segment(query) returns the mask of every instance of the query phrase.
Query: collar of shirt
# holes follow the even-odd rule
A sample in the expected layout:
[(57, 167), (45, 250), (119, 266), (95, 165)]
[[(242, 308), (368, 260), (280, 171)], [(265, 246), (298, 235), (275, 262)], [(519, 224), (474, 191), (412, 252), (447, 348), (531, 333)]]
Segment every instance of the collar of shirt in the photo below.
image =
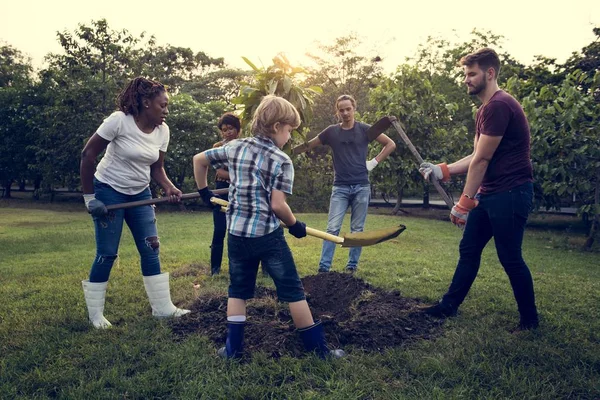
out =
[(255, 136), (255, 139), (258, 141), (268, 145), (272, 145), (275, 146), (275, 144), (273, 140), (269, 137), (263, 136)]

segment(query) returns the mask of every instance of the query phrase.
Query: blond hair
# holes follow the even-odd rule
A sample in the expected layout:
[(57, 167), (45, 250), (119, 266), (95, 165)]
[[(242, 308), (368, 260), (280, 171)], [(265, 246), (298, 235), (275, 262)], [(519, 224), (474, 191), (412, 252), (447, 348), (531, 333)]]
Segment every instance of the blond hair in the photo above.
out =
[(289, 124), (295, 129), (300, 125), (301, 121), (299, 113), (291, 103), (283, 98), (272, 95), (266, 95), (261, 101), (254, 114), (251, 126), (252, 133), (256, 136), (269, 136), (275, 133), (274, 127), (275, 123), (285, 124)]

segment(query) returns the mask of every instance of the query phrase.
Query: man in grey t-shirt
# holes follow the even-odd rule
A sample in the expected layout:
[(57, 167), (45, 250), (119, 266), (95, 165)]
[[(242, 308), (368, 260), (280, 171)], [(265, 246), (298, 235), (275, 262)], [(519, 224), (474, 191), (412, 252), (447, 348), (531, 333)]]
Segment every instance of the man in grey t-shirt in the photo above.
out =
[[(327, 229), (328, 233), (338, 235), (342, 225), (344, 216), (348, 208), (351, 207), (351, 232), (363, 232), (370, 196), (370, 183), (368, 174), (377, 164), (385, 159), (396, 147), (394, 141), (384, 134), (379, 135), (375, 140), (384, 146), (381, 152), (374, 158), (367, 161), (369, 139), (366, 133), (370, 125), (355, 121), (356, 100), (350, 95), (341, 95), (336, 101), (335, 107), (336, 113), (341, 123), (329, 126), (317, 136), (307, 143), (306, 150), (310, 150), (319, 145), (327, 145), (331, 147), (333, 154), (333, 163), (335, 176), (330, 201)], [(324, 241), (319, 267), (319, 272), (326, 272), (330, 270), (335, 250), (335, 243), (328, 241)], [(353, 246), (350, 250), (346, 269), (351, 272), (356, 271), (362, 248)]]

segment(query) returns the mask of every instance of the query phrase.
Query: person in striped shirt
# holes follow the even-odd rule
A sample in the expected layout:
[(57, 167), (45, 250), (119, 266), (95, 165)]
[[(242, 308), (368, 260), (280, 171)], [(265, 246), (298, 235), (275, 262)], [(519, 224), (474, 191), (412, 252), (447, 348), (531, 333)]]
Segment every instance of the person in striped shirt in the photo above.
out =
[(227, 212), (229, 269), (230, 279), (227, 310), (228, 328), (226, 346), (218, 350), (219, 356), (226, 358), (238, 358), (242, 355), (244, 330), (246, 318), (246, 301), (254, 297), (256, 278), (259, 262), (263, 265), (275, 283), (278, 299), (289, 303), (291, 316), (307, 351), (315, 351), (322, 359), (328, 355), (339, 357), (344, 355), (343, 350), (330, 350), (326, 345), (323, 327), (318, 321), (314, 321), (289, 247), (285, 239), (280, 220), (286, 225), (290, 233), (297, 238), (306, 237), (306, 225), (295, 217), (286, 200), (286, 196), (292, 194), (294, 168), (290, 158), (281, 149), (290, 140), (292, 130), (300, 125), (300, 117), (293, 105), (283, 98), (270, 95), (264, 97), (255, 112), (252, 124), (253, 137), (235, 140), (223, 146), (204, 151), (193, 157), (194, 173), (199, 193), (206, 204), (211, 205), (210, 199), (214, 196), (207, 186), (208, 167), (219, 168), (228, 167), (230, 182), (229, 193), (229, 206)]

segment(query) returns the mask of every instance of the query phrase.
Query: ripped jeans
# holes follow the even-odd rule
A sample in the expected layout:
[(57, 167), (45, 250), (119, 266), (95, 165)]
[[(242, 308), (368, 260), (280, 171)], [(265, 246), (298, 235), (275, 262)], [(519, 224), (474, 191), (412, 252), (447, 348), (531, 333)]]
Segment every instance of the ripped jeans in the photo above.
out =
[[(132, 234), (141, 259), (141, 268), (143, 276), (150, 276), (160, 274), (159, 245), (154, 208), (152, 204), (124, 209), (113, 210), (103, 217), (99, 218), (94, 217), (96, 245), (96, 256), (92, 265), (89, 277), (90, 282), (107, 282), (117, 254), (124, 222), (126, 222)], [(118, 192), (108, 185), (101, 182), (94, 178), (95, 197), (106, 205), (116, 204), (147, 199), (151, 198), (151, 193), (149, 187), (136, 195), (128, 195)]]

